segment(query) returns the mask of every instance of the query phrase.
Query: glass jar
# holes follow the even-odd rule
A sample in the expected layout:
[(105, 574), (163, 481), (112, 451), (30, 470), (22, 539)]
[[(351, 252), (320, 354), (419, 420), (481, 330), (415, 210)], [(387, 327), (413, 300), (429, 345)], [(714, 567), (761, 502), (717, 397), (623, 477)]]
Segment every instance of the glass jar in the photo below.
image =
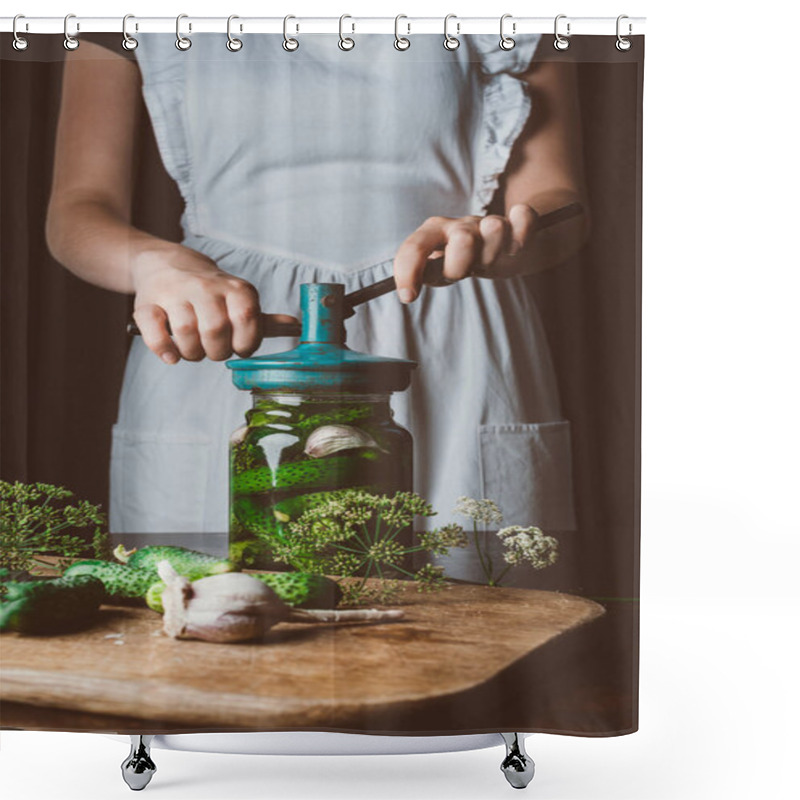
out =
[[(394, 421), (390, 403), (391, 394), (407, 389), (416, 362), (356, 352), (346, 346), (345, 319), (353, 313), (341, 284), (302, 284), (300, 294), (302, 325), (299, 344), (291, 350), (227, 362), (237, 388), (252, 392), (253, 408), (246, 413), (247, 424), (234, 432), (230, 448), (230, 528), (231, 558), (249, 565), (240, 552), (246, 547), (260, 551), (263, 566), (263, 553), (291, 540), (293, 525), (312, 507), (344, 489), (359, 489), (387, 496), (412, 491), (412, 435)], [(400, 545), (411, 546), (411, 529), (391, 535)], [(363, 535), (376, 539), (378, 535), (365, 529)]]
[[(352, 394), (267, 392), (253, 391), (253, 408), (246, 413), (247, 424), (235, 431), (230, 444), (230, 480), (231, 542), (257, 539), (268, 548), (277, 539), (291, 539), (290, 525), (312, 506), (330, 498), (331, 493), (344, 489), (360, 489), (377, 494), (394, 495), (397, 491), (412, 491), (412, 438), (409, 432), (394, 421), (389, 394)], [(404, 544), (410, 545), (410, 534)]]

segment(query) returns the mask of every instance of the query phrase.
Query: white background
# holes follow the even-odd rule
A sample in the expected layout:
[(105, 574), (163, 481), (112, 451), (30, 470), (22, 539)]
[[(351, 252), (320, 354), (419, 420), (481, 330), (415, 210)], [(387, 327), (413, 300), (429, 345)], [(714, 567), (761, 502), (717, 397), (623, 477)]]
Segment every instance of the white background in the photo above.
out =
[[(634, 735), (606, 740), (534, 735), (528, 745), (537, 763), (537, 776), (527, 793), (542, 800), (676, 800), (798, 797), (797, 757), (800, 696), (796, 647), (800, 601), (798, 590), (798, 385), (798, 155), (796, 42), (788, 32), (799, 27), (797, 4), (649, 3), (570, 2), (568, 6), (509, 2), (501, 7), (484, 0), (407, 2), (401, 5), (349, 0), (346, 5), (298, 0), (286, 5), (237, 0), (235, 6), (206, 2), (89, 0), (67, 5), (61, 0), (29, 0), (4, 12), (31, 16), (80, 15), (285, 15), (497, 15), (648, 16), (645, 91), (641, 731)], [(501, 748), (468, 753), (420, 756), (317, 758), (206, 755), (154, 751), (159, 770), (146, 792), (154, 798), (391, 798), (500, 798), (512, 793), (498, 770)], [(100, 736), (57, 733), (1, 732), (0, 787), (7, 798), (93, 799), (129, 796), (118, 769), (128, 747)]]

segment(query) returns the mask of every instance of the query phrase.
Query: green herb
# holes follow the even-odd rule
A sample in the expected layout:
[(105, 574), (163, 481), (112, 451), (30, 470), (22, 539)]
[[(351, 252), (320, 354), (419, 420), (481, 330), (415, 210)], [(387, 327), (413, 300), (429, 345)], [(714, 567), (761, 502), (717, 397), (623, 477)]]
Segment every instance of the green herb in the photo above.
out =
[[(106, 520), (98, 507), (86, 501), (67, 502), (74, 494), (65, 488), (42, 483), (29, 484), (0, 481), (0, 567), (27, 570), (37, 563), (46, 563), (36, 557), (40, 555), (53, 555), (64, 558), (80, 557), (90, 555), (100, 558), (110, 558), (110, 540), (103, 527)], [(61, 568), (67, 562), (63, 560), (54, 566)]]
[[(341, 576), (342, 605), (354, 605), (371, 602), (387, 603), (401, 590), (404, 578), (417, 581), (420, 592), (445, 586), (444, 570), (427, 564), (415, 573), (401, 566), (408, 555), (422, 551), (446, 553), (451, 546), (465, 546), (466, 541), (459, 526), (450, 525), (420, 534), (418, 545), (408, 546), (398, 540), (398, 535), (409, 527), (417, 516), (432, 516), (436, 513), (423, 498), (413, 492), (398, 492), (393, 496), (379, 495), (356, 489), (332, 491), (328, 498), (307, 509), (298, 519), (287, 523), (290, 534), (285, 540), (275, 543), (273, 553), (276, 558), (301, 571), (312, 574)], [(376, 579), (368, 586), (368, 578)]]
[(264, 454), (262, 449), (256, 444), (246, 440), (235, 444), (231, 447), (231, 466), (234, 476), (251, 469), (259, 465), (265, 464)]
[(474, 545), (483, 571), (489, 586), (498, 586), (513, 565), (527, 564), (536, 569), (542, 569), (555, 563), (558, 557), (558, 542), (554, 537), (546, 535), (537, 527), (507, 526), (496, 531), (497, 537), (501, 540), (503, 547), (503, 558), (506, 565), (497, 575), (487, 544), (482, 545), (478, 530), (479, 524), (487, 525), (498, 524), (503, 521), (503, 515), (496, 502), (489, 499), (479, 500), (463, 496), (458, 499), (454, 512), (470, 518), (472, 523)]

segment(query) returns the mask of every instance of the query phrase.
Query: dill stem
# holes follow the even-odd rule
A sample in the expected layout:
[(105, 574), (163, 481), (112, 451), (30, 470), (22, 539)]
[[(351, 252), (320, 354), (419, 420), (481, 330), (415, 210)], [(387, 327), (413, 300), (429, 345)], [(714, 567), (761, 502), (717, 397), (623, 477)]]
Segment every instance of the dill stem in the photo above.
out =
[(473, 538), (481, 566), (489, 585), (493, 585), (492, 580), (491, 572), (487, 570), (487, 567), (483, 557), (482, 551), (480, 546), (476, 522), (473, 521)]

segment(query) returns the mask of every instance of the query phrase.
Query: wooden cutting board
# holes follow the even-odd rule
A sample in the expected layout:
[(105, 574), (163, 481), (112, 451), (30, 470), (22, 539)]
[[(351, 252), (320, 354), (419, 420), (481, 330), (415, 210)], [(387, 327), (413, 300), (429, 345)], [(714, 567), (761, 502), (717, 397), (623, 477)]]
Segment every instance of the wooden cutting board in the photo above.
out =
[(162, 617), (147, 608), (102, 607), (99, 621), (89, 630), (68, 635), (40, 637), (4, 634), (0, 638), (0, 700), (44, 707), (165, 721), (188, 728), (348, 728), (348, 720), (363, 718), (363, 714), (455, 694), (492, 680), (500, 671), (553, 638), (604, 613), (603, 607), (589, 600), (561, 593), (457, 584), (435, 593), (420, 594), (411, 583), (392, 607), (404, 607), (407, 617), (393, 623), (279, 624), (261, 642), (220, 644), (170, 639), (161, 632)]

